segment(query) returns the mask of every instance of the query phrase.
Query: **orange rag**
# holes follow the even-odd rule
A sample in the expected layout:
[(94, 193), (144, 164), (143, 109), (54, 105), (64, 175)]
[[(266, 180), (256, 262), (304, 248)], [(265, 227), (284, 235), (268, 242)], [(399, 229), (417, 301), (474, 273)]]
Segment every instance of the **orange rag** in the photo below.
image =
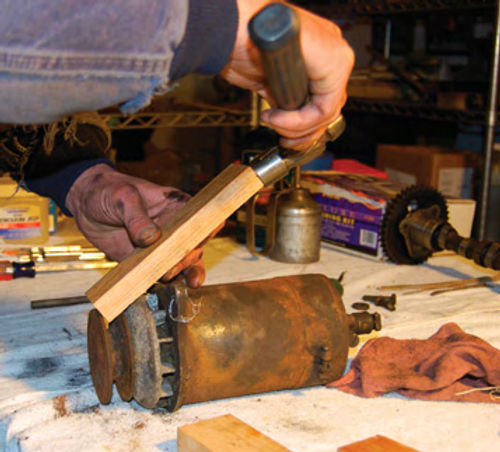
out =
[(340, 379), (327, 385), (358, 396), (373, 397), (394, 391), (411, 398), (430, 400), (444, 400), (478, 402), (500, 402), (500, 351), (479, 337), (466, 333), (456, 323), (449, 323), (444, 325), (433, 335), (427, 339), (398, 340), (387, 337), (372, 339), (367, 342), (352, 361), (350, 370)]

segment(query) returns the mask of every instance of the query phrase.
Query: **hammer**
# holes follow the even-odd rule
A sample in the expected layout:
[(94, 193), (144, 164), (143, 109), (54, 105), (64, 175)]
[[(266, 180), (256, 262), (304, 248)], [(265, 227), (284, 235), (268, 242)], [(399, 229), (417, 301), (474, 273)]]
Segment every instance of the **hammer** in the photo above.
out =
[[(107, 274), (87, 291), (86, 295), (109, 323), (123, 312), (130, 304), (202, 242), (224, 221), (263, 187), (285, 177), (292, 168), (311, 161), (323, 152), (327, 141), (338, 138), (345, 128), (345, 122), (341, 116), (332, 123), (323, 137), (306, 151), (297, 151), (277, 146), (255, 159), (249, 166), (232, 164), (226, 168), (174, 215), (172, 221), (163, 228), (161, 238), (148, 248), (138, 249)], [(298, 109), (308, 101), (308, 80), (299, 42), (299, 19), (293, 9), (281, 3), (273, 3), (260, 10), (249, 23), (250, 37), (260, 50), (266, 75), (272, 95), (278, 108), (289, 110)]]

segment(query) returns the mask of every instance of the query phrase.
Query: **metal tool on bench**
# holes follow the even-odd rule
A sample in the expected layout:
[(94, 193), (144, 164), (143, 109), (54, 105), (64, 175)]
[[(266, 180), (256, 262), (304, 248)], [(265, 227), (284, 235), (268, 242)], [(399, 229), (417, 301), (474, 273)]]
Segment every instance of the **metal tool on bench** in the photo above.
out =
[(59, 272), (81, 270), (109, 269), (116, 266), (117, 262), (107, 260), (105, 254), (97, 249), (92, 247), (83, 247), (79, 245), (62, 245), (58, 246), (51, 246), (1, 250), (1, 254), (6, 256), (13, 257), (16, 261), (4, 260), (0, 260), (0, 281), (5, 280), (9, 280), (21, 277), (34, 277), (38, 273)]
[(346, 314), (340, 293), (339, 283), (319, 274), (311, 274), (273, 278), (266, 280), (215, 285), (194, 289), (175, 283), (168, 286), (155, 285), (150, 292), (137, 300), (123, 313), (107, 326), (104, 317), (95, 309), (90, 312), (88, 324), (88, 352), (93, 385), (102, 404), (110, 403), (114, 383), (123, 401), (134, 399), (145, 408), (164, 407), (171, 412), (186, 404), (277, 390), (299, 388), (328, 383), (341, 377), (346, 367), (349, 346), (357, 344), (358, 336), (380, 328), (380, 317), (365, 313)]
[(14, 257), (17, 262), (39, 262), (82, 261), (94, 261), (107, 259), (105, 253), (94, 247), (88, 247), (77, 245), (56, 245), (54, 246), (49, 246), (13, 249), (8, 249), (0, 250), (0, 253), (5, 255)]
[(83, 270), (109, 269), (116, 266), (117, 262), (105, 260), (91, 261), (79, 261), (45, 262), (46, 261), (36, 262), (33, 261), (13, 262), (5, 260), (0, 261), (0, 281), (10, 280), (22, 277), (34, 278), (39, 273), (59, 272)]
[(382, 223), (381, 238), (384, 251), (390, 260), (403, 264), (417, 264), (423, 262), (431, 256), (433, 252), (444, 250), (450, 250), (468, 259), (472, 260), (478, 265), (500, 271), (500, 244), (491, 240), (478, 241), (472, 238), (461, 237), (448, 221), (448, 211), (445, 199), (437, 190), (426, 186), (410, 186), (399, 193), (392, 200), (388, 202)]
[(30, 305), (31, 309), (41, 309), (62, 307), (71, 306), (81, 304), (86, 304), (90, 301), (84, 296), (74, 296), (72, 297), (66, 297), (45, 299), (41, 299), (31, 300)]

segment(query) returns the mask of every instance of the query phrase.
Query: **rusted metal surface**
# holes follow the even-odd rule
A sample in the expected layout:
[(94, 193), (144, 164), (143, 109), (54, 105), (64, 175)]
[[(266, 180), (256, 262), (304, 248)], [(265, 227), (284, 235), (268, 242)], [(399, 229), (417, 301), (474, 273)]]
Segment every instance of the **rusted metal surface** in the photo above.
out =
[(277, 390), (300, 388), (331, 382), (343, 375), (347, 360), (348, 347), (355, 344), (358, 332), (369, 332), (374, 328), (380, 328), (380, 317), (366, 313), (346, 315), (339, 291), (329, 279), (322, 275), (299, 275), (258, 281), (209, 286), (194, 290), (175, 286), (157, 286), (154, 292), (158, 298), (141, 297), (107, 327), (102, 316), (95, 310), (90, 312), (88, 330), (89, 358), (93, 382), (102, 404), (110, 403), (114, 382), (122, 399), (128, 401), (132, 398), (146, 408), (166, 407), (171, 412), (185, 404)]
[(302, 275), (259, 281), (203, 287), (189, 292), (192, 299), (202, 304), (200, 314), (189, 324), (176, 324), (176, 341), (179, 348), (180, 372), (179, 393), (176, 407), (190, 403), (248, 394), (311, 386), (335, 380), (341, 376), (346, 366), (349, 337), (347, 319), (341, 299), (328, 279), (321, 275)]
[(379, 313), (373, 313), (373, 314), (366, 312), (358, 312), (350, 314), (348, 316), (349, 327), (352, 332), (356, 334), (369, 334), (372, 330), (380, 331), (382, 328), (381, 317)]
[(126, 317), (122, 314), (110, 324), (109, 329), (113, 345), (114, 359), (114, 365), (113, 369), (114, 381), (120, 396), (125, 401), (130, 401), (134, 394), (134, 385), (135, 381), (134, 366), (135, 361), (133, 355), (131, 333)]
[(372, 303), (376, 306), (380, 306), (385, 308), (390, 311), (395, 311), (396, 309), (397, 298), (395, 292), (389, 296), (379, 295), (365, 295), (361, 298), (364, 300)]
[(88, 354), (92, 380), (100, 402), (107, 405), (111, 400), (113, 383), (115, 383), (121, 398), (126, 401), (130, 401), (134, 394), (134, 358), (132, 353), (131, 334), (126, 317), (121, 315), (107, 327), (104, 317), (98, 311), (94, 309), (89, 312), (87, 338)]
[(95, 308), (89, 312), (87, 328), (87, 342), (89, 362), (91, 373), (91, 378), (99, 400), (103, 404), (109, 404), (112, 398), (113, 376), (113, 350), (111, 338), (106, 328), (104, 318)]
[(145, 301), (145, 297), (140, 297), (131, 307), (124, 312), (127, 321), (130, 329), (131, 337), (131, 345), (134, 361), (133, 365), (134, 379), (134, 399), (143, 406), (147, 408), (155, 408), (162, 394), (162, 370), (160, 358), (160, 347), (153, 317)]
[(369, 310), (370, 306), (368, 303), (362, 302), (354, 302), (356, 303), (352, 303), (351, 307), (354, 309), (358, 310), (365, 311)]

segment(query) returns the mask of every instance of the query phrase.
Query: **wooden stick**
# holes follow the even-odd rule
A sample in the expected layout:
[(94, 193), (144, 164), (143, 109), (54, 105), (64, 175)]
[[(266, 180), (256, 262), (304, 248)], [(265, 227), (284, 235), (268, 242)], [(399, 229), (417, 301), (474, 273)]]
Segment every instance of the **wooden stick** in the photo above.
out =
[(286, 452), (291, 452), (286, 448), (235, 417), (231, 415), (225, 415), (188, 425), (178, 428), (177, 441), (177, 447), (179, 452)]
[(410, 294), (419, 293), (430, 290), (435, 290), (430, 295), (441, 293), (446, 291), (457, 290), (465, 289), (469, 287), (478, 287), (493, 282), (490, 277), (483, 277), (479, 278), (475, 278), (471, 280), (465, 280), (450, 282), (449, 284), (437, 285), (434, 287), (426, 287), (404, 292), (405, 295)]
[(405, 289), (428, 290), (437, 289), (478, 282), (492, 282), (500, 280), (500, 273), (493, 276), (484, 276), (480, 277), (461, 280), (456, 280), (436, 283), (420, 284), (405, 284), (395, 285), (379, 286), (375, 289), (380, 290), (407, 290)]
[(467, 285), (448, 288), (447, 288), (436, 290), (430, 293), (430, 296), (433, 296), (448, 292), (462, 290), (467, 290), (465, 289), (484, 287), (489, 287), (487, 282), (482, 282), (478, 283), (470, 284)]
[(108, 322), (112, 321), (153, 284), (180, 261), (264, 185), (249, 166), (231, 164), (185, 205), (163, 229), (163, 235), (156, 243), (146, 249), (139, 249), (110, 271), (87, 291), (86, 295)]

